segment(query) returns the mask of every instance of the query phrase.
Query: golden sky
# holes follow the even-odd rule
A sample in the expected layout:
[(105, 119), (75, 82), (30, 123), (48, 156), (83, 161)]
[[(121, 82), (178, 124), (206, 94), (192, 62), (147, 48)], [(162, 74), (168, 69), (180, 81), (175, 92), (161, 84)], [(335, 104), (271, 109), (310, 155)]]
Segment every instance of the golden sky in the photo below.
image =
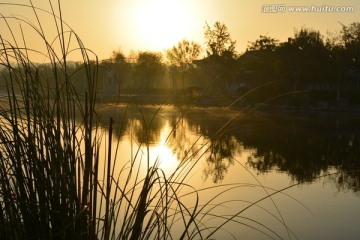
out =
[[(293, 36), (295, 30), (305, 27), (320, 31), (324, 35), (328, 32), (340, 31), (341, 23), (346, 25), (355, 21), (360, 21), (360, 1), (356, 0), (238, 0), (102, 0), (61, 0), (63, 17), (81, 38), (84, 44), (98, 55), (100, 59), (108, 58), (113, 50), (120, 49), (127, 55), (132, 50), (162, 51), (174, 45), (183, 38), (204, 44), (204, 26), (207, 21), (211, 26), (216, 20), (224, 23), (228, 28), (232, 38), (237, 41), (237, 49), (239, 53), (244, 52), (249, 41), (254, 41), (261, 35), (267, 35), (284, 41), (289, 37)], [(33, 21), (29, 14), (29, 10), (21, 7), (15, 7), (7, 8), (0, 6), (1, 13), (7, 15), (15, 14), (25, 16)], [(49, 4), (47, 0), (33, 0), (34, 5), (49, 10)], [(311, 12), (290, 12), (293, 6), (309, 8)], [(30, 3), (26, 0), (14, 0), (13, 3)], [(46, 20), (44, 20), (44, 27), (54, 28)], [(342, 11), (349, 11), (344, 7), (352, 7), (349, 13)], [(10, 2), (0, 0), (0, 2)]]

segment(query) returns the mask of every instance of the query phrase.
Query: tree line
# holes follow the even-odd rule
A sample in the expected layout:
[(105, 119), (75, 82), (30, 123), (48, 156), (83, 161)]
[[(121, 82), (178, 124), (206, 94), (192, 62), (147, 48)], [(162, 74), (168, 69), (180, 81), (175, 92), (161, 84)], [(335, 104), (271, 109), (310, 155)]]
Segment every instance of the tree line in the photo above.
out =
[(325, 36), (316, 30), (305, 28), (295, 31), (294, 35), (282, 42), (277, 39), (267, 35), (260, 35), (258, 39), (249, 42), (246, 51), (240, 54), (236, 52), (236, 44), (225, 24), (217, 21), (212, 27), (207, 23), (204, 29), (205, 48), (193, 41), (183, 40), (162, 54), (158, 52), (144, 52), (132, 53), (131, 57), (126, 57), (119, 51), (114, 51), (112, 57), (102, 63), (111, 65), (122, 89), (143, 89), (166, 88), (171, 89), (178, 93), (193, 87), (204, 89), (210, 94), (240, 96), (256, 88), (259, 88), (246, 98), (250, 101), (264, 101), (278, 95), (289, 95), (282, 98), (287, 103), (306, 104), (310, 101), (324, 101), (338, 104), (342, 102), (355, 103), (360, 102), (358, 91), (360, 90), (360, 23), (356, 22), (341, 26), (340, 32), (336, 34), (329, 34)]
[[(185, 39), (163, 53), (159, 52), (143, 51), (132, 51), (127, 57), (119, 50), (114, 50), (110, 58), (100, 61), (99, 82), (98, 89), (105, 94), (114, 94), (164, 91), (182, 94), (189, 88), (204, 90), (202, 94), (217, 95), (240, 96), (246, 94), (247, 101), (264, 101), (278, 95), (288, 94), (296, 104), (305, 104), (310, 101), (344, 102), (359, 103), (360, 99), (358, 92), (360, 88), (360, 22), (354, 22), (347, 25), (342, 25), (339, 33), (325, 36), (313, 29), (305, 28), (295, 31), (294, 35), (282, 42), (277, 39), (267, 35), (260, 35), (258, 39), (249, 42), (246, 51), (240, 54), (236, 52), (236, 42), (232, 38), (227, 26), (220, 22), (216, 22), (212, 25), (206, 24), (204, 30), (205, 45), (203, 49), (199, 43)], [(81, 89), (84, 76), (80, 70), (81, 64), (75, 63), (68, 67), (73, 70), (75, 78), (74, 85)], [(46, 74), (46, 64), (39, 66)], [(253, 89), (258, 89), (251, 94), (247, 94)], [(2, 76), (8, 74), (2, 71)]]

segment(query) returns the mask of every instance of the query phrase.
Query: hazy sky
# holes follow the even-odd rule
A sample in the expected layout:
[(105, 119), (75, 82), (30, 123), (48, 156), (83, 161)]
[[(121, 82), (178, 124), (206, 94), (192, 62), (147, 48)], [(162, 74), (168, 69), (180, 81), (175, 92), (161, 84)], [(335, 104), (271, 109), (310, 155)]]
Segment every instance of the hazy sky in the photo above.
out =
[[(223, 22), (228, 28), (232, 38), (237, 41), (237, 49), (239, 53), (245, 51), (248, 42), (256, 40), (261, 35), (267, 35), (283, 41), (294, 34), (295, 29), (306, 27), (318, 30), (323, 34), (339, 31), (341, 27), (340, 23), (347, 25), (352, 22), (360, 20), (360, 1), (356, 0), (242, 0), (102, 0), (61, 0), (63, 17), (81, 38), (85, 46), (93, 50), (101, 59), (108, 58), (114, 49), (120, 49), (127, 55), (132, 50), (138, 50), (161, 51), (174, 45), (183, 38), (203, 44), (205, 40), (203, 36), (205, 23), (212, 25), (216, 21)], [(1, 14), (16, 14), (28, 17), (29, 11), (20, 7), (5, 8), (0, 6)], [(44, 8), (49, 9), (48, 0), (33, 0), (34, 5)], [(310, 12), (291, 12), (293, 6), (308, 7)], [(29, 3), (25, 0), (15, 0), (11, 2)], [(44, 28), (51, 26), (45, 20)], [(353, 7), (350, 10), (344, 7)]]

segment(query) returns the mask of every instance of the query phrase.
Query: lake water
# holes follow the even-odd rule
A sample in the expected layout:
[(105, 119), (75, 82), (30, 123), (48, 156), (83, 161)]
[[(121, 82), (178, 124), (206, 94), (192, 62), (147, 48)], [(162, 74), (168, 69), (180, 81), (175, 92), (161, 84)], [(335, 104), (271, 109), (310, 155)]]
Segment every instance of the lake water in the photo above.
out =
[[(128, 107), (119, 105), (102, 106), (100, 113), (104, 130), (108, 127), (108, 118), (113, 117), (115, 122), (114, 141), (118, 145), (121, 159), (143, 158), (142, 154), (146, 155), (145, 143), (150, 142), (150, 165), (158, 161), (165, 174), (169, 177), (180, 163), (189, 162), (186, 179), (186, 183), (199, 190), (200, 202), (214, 207), (203, 222), (208, 228), (215, 227), (222, 223), (226, 217), (239, 213), (234, 219), (215, 235), (216, 239), (359, 239), (360, 235), (360, 115), (341, 113), (311, 112), (277, 112), (239, 111), (220, 108), (180, 108), (169, 106)], [(119, 162), (116, 166), (120, 169), (123, 164)]]

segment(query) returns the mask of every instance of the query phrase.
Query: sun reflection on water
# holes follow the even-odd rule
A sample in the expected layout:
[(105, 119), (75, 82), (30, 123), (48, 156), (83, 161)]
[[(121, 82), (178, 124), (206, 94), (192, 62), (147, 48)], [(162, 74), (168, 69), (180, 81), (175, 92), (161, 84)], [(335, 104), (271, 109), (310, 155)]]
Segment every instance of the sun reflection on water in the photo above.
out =
[(164, 127), (161, 129), (160, 138), (159, 142), (154, 144), (150, 148), (150, 162), (151, 166), (156, 165), (166, 173), (170, 173), (174, 171), (178, 166), (179, 165), (179, 161), (176, 156), (174, 152), (172, 151), (168, 145), (168, 140), (169, 136), (171, 133), (172, 129), (169, 125), (169, 123), (166, 123)]

